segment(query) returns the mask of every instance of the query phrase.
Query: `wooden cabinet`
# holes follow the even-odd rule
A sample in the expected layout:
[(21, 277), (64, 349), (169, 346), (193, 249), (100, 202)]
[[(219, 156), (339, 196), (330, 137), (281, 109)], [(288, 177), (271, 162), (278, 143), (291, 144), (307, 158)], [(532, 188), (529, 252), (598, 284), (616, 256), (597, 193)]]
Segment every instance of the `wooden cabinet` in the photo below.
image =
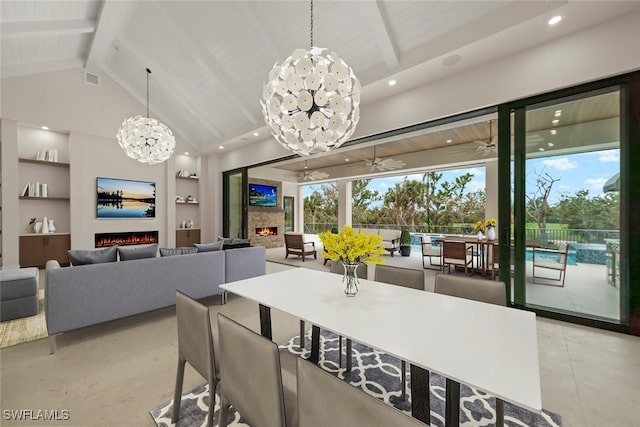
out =
[(180, 229), (176, 231), (176, 247), (192, 247), (194, 243), (200, 243), (200, 229)]
[(48, 260), (57, 260), (61, 265), (65, 266), (69, 265), (68, 254), (67, 252), (70, 248), (70, 234), (66, 233), (53, 233), (48, 234), (21, 235), (19, 238), (19, 262), (21, 267), (35, 267), (44, 268)]

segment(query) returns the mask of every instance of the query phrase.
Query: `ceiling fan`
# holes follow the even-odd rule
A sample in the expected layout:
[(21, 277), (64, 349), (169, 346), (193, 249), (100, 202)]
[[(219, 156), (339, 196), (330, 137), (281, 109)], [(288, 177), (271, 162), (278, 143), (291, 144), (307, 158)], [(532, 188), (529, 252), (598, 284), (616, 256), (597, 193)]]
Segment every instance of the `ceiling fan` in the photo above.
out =
[(497, 133), (494, 137), (492, 134), (492, 122), (490, 119), (489, 124), (489, 139), (473, 141), (478, 144), (476, 151), (481, 153), (482, 156), (487, 156), (492, 152), (497, 153)]
[(365, 166), (368, 167), (370, 172), (379, 171), (388, 171), (402, 168), (407, 164), (403, 161), (399, 160), (395, 160), (391, 158), (381, 159), (376, 156), (376, 147), (374, 144), (374, 154), (373, 159), (365, 161)]
[(307, 160), (305, 160), (305, 164), (304, 168), (305, 170), (301, 173), (295, 175), (296, 178), (301, 179), (305, 181), (312, 181), (324, 179), (328, 178), (330, 176), (328, 173), (314, 170), (313, 172), (308, 170)]

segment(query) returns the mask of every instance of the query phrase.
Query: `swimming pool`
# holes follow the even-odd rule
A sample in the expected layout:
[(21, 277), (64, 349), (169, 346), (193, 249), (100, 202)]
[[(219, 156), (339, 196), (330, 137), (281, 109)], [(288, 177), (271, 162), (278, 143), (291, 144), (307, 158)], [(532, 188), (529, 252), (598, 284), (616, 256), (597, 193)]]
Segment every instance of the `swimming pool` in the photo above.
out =
[[(606, 245), (595, 243), (570, 243), (568, 256), (567, 265), (578, 265), (578, 263), (586, 263), (591, 264), (606, 265)], [(412, 234), (412, 250), (421, 254), (421, 238), (422, 234)], [(557, 254), (550, 253), (538, 252), (535, 256), (545, 259), (553, 260), (557, 259)], [(526, 261), (533, 261), (533, 252), (532, 248), (526, 248)], [(432, 238), (444, 237), (440, 235), (431, 235)], [(434, 243), (433, 246), (435, 248), (439, 246)]]

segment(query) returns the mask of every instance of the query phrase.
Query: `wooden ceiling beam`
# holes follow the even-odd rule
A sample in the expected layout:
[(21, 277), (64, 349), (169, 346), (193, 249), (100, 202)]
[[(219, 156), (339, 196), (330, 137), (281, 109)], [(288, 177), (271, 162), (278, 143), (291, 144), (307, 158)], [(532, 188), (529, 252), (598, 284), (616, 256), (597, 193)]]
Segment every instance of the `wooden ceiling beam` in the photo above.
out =
[(0, 31), (3, 38), (10, 38), (30, 36), (47, 36), (64, 35), (94, 33), (96, 26), (96, 21), (88, 20), (52, 20), (48, 21), (34, 21), (12, 22), (3, 22)]

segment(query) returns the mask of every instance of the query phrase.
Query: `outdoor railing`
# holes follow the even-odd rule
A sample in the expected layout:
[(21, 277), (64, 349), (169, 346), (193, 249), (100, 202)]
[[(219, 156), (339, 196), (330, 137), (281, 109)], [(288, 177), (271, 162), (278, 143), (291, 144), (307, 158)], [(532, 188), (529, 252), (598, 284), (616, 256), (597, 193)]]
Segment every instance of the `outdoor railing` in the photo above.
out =
[[(620, 239), (620, 230), (586, 229), (570, 229), (550, 228), (543, 230), (537, 228), (525, 229), (525, 240), (528, 242), (535, 242), (544, 247), (556, 248), (560, 242), (605, 244), (605, 239)], [(364, 228), (379, 229), (377, 228), (407, 230), (413, 233), (440, 234), (447, 235), (474, 234), (473, 224), (443, 225), (421, 225), (411, 226), (391, 224), (353, 224), (352, 228)], [(333, 228), (338, 228), (337, 223), (309, 223), (304, 225), (304, 232), (310, 234), (316, 234), (320, 232), (329, 231)]]

